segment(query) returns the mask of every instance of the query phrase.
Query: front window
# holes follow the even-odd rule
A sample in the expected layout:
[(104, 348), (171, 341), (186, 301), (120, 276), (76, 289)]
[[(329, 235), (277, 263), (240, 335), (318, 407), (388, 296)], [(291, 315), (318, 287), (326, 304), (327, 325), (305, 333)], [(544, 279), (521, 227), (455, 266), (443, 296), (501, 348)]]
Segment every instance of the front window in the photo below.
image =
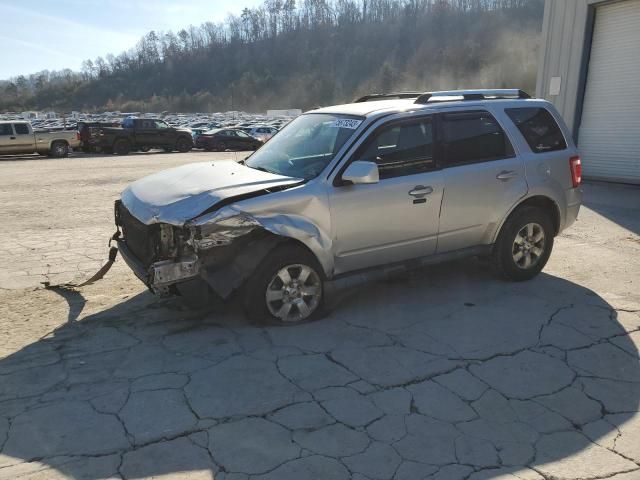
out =
[(249, 158), (244, 162), (247, 166), (286, 176), (308, 179), (314, 178), (322, 172), (363, 121), (363, 117), (331, 114), (308, 114), (297, 117)]

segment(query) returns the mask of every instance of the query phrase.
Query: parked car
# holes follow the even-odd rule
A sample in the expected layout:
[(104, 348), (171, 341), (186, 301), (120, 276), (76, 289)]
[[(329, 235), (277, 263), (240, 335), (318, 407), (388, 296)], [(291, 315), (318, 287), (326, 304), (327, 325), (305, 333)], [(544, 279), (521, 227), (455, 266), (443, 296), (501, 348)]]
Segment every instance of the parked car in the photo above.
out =
[(144, 151), (154, 148), (160, 148), (168, 152), (176, 150), (180, 152), (189, 152), (193, 146), (193, 141), (190, 130), (171, 127), (163, 120), (152, 119), (126, 118), (122, 123), (122, 128), (112, 127), (102, 128), (100, 132), (100, 146), (104, 152), (126, 155), (133, 151)]
[(272, 138), (278, 131), (278, 129), (274, 127), (266, 126), (258, 126), (251, 129), (248, 133), (253, 137), (265, 142)]
[(520, 90), (473, 90), (424, 93), (406, 98), (365, 97), (352, 104), (319, 109), (299, 116), (244, 162), (219, 161), (191, 164), (158, 173), (132, 183), (116, 203), (116, 223), (123, 235), (118, 241), (122, 255), (137, 276), (158, 294), (177, 293), (191, 299), (206, 291), (224, 298), (238, 291), (249, 317), (288, 325), (308, 320), (319, 314), (329, 285), (335, 288), (392, 272), (470, 256), (487, 256), (502, 275), (516, 282), (533, 278), (543, 269), (551, 253), (555, 236), (575, 222), (581, 203), (581, 163), (571, 135), (555, 108), (548, 101), (533, 99)]
[(80, 147), (80, 141), (78, 131), (62, 130), (53, 132), (41, 131), (34, 131), (30, 122), (20, 121), (0, 121), (0, 155), (31, 154), (36, 153), (53, 157), (65, 157), (74, 149)]
[(263, 142), (251, 136), (242, 130), (238, 129), (216, 129), (204, 133), (197, 136), (195, 146), (210, 151), (214, 150), (217, 151), (234, 150), (245, 151), (259, 149)]

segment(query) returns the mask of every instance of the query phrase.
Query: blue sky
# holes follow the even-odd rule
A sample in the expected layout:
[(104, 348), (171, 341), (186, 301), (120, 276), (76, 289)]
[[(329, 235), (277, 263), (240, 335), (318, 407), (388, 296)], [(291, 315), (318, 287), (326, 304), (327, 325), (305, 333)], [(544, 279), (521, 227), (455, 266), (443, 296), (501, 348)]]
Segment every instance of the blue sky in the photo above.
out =
[(22, 2), (12, 0), (0, 0), (0, 80), (23, 74), (33, 73), (46, 69), (56, 71), (67, 67), (78, 71), (83, 60), (112, 53), (117, 54), (134, 46), (141, 36), (151, 30), (161, 31), (178, 30), (191, 24), (198, 25), (206, 21), (223, 21), (228, 13), (239, 14), (243, 8), (261, 5), (263, 0), (28, 0)]

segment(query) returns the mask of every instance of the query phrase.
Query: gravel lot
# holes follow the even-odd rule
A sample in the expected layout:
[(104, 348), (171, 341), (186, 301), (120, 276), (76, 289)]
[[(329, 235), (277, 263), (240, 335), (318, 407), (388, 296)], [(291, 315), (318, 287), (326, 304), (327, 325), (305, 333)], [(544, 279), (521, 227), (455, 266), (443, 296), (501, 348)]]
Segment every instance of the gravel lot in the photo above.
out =
[(247, 323), (235, 308), (206, 314), (187, 311), (176, 301), (154, 299), (119, 260), (104, 280), (77, 292), (43, 290), (39, 281), (67, 281), (88, 276), (106, 260), (106, 242), (113, 230), (112, 203), (127, 183), (148, 173), (182, 163), (243, 156), (195, 152), (188, 154), (143, 154), (124, 157), (0, 160), (1, 231), (0, 236), (0, 468), (0, 479), (80, 479), (135, 478), (244, 480), (250, 479), (463, 480), (640, 479), (640, 188), (590, 183), (585, 186), (586, 204), (576, 225), (557, 239), (554, 252), (544, 273), (531, 282), (516, 284), (499, 281), (481, 261), (469, 261), (443, 265), (350, 291), (327, 317), (312, 324), (286, 328), (263, 328)]

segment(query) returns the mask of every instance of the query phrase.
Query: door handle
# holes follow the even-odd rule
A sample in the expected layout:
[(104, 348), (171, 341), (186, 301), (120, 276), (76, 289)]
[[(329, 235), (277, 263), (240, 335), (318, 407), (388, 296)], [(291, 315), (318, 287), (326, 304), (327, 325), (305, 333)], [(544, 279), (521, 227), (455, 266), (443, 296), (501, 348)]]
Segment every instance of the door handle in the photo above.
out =
[(495, 177), (499, 180), (503, 181), (507, 181), (518, 176), (518, 173), (515, 171), (511, 171), (503, 170)]
[(429, 186), (425, 186), (419, 185), (413, 188), (410, 192), (409, 190), (409, 195), (419, 198), (421, 198), (433, 192), (433, 188)]

